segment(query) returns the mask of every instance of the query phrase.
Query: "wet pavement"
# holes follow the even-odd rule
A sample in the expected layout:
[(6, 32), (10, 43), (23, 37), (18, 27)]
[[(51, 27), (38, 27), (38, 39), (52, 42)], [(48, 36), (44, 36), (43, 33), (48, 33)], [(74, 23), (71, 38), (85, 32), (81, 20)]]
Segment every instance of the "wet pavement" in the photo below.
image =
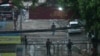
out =
[[(30, 33), (26, 33), (22, 34), (27, 36), (28, 44), (30, 45), (27, 45), (27, 49), (25, 50), (27, 50), (25, 55), (28, 56), (47, 56), (46, 54), (46, 50), (45, 43), (48, 37), (52, 42), (53, 44), (51, 48), (51, 56), (68, 56), (66, 45), (68, 39), (71, 39), (74, 44), (73, 48), (72, 49), (72, 56), (82, 56), (81, 51), (81, 50), (86, 49), (87, 49), (87, 44), (81, 44), (83, 43), (87, 43), (86, 33), (85, 35), (84, 33), (78, 34), (73, 34), (69, 35), (66, 31), (67, 30), (63, 30), (59, 31), (56, 31), (54, 36), (53, 37), (52, 32), (42, 32)], [(52, 19), (47, 20), (49, 19), (41, 20), (42, 19), (38, 20), (40, 19), (36, 20), (25, 20), (27, 19), (23, 20), (21, 23), (22, 23), (22, 30), (26, 30), (33, 29), (33, 30), (38, 29), (51, 29), (51, 26), (53, 22), (55, 23), (56, 27), (66, 27), (67, 23), (67, 21), (62, 19), (56, 19), (50, 20)], [(18, 21), (19, 24), (17, 25), (17, 29), (20, 29), (20, 25), (20, 21)]]

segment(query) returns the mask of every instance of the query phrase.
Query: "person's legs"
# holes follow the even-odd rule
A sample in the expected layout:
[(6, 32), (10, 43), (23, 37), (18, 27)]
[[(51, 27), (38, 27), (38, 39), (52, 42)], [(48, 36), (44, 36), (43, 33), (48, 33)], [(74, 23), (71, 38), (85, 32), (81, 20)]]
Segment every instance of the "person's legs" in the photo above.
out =
[(72, 56), (72, 52), (71, 49), (68, 49), (68, 56)]
[(72, 50), (70, 50), (70, 56), (72, 56)]
[(49, 56), (51, 56), (50, 47), (48, 50)]
[(47, 56), (51, 56), (50, 48), (47, 48)]
[(50, 56), (50, 50), (48, 50), (48, 55)]
[(47, 47), (47, 56), (49, 55), (49, 52)]
[(52, 33), (53, 37), (55, 34), (55, 30), (53, 30)]
[(72, 56), (72, 50), (70, 48), (69, 53), (69, 55)]
[(69, 52), (70, 54), (69, 50), (69, 48), (67, 53), (68, 55), (69, 56)]

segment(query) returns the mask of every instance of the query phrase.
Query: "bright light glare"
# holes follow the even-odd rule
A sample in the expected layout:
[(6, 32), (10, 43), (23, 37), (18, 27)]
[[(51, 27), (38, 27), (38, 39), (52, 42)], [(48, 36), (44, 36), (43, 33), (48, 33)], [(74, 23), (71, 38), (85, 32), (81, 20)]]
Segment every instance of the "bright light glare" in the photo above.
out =
[(62, 11), (64, 9), (61, 7), (59, 7), (58, 10)]
[(10, 6), (10, 4), (1, 4), (0, 6)]

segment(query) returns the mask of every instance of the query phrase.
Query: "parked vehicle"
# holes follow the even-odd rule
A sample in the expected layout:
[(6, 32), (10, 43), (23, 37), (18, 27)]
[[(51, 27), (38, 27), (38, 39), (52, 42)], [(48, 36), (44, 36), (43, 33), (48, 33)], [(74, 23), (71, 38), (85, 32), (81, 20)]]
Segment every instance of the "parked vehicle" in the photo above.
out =
[(70, 21), (67, 26), (68, 28), (69, 26), (68, 33), (81, 33), (83, 31), (83, 27), (81, 25), (78, 21)]

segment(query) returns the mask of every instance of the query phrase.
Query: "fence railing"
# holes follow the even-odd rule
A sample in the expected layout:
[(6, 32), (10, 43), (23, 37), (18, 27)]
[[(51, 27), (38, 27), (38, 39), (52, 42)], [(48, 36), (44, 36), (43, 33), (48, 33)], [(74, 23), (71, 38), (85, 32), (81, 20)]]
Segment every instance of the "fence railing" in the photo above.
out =
[[(28, 44), (28, 45), (19, 45), (19, 46), (23, 46), (21, 47), (24, 50), (22, 53), (25, 51), (25, 53), (23, 55), (28, 55), (28, 56), (47, 56), (46, 52), (47, 53), (46, 46), (45, 43), (42, 42), (42, 43), (40, 42), (40, 43), (32, 43), (32, 44)], [(89, 43), (86, 41), (80, 43), (80, 42), (76, 42), (76, 43), (74, 43), (73, 47), (72, 47), (72, 54), (73, 56), (81, 56), (84, 55), (85, 52), (86, 55), (85, 55), (86, 56), (87, 54), (91, 54), (91, 43)], [(68, 52), (67, 52), (68, 50), (67, 50), (67, 46), (66, 46), (67, 42), (64, 43), (56, 42), (56, 43), (54, 43), (51, 45), (51, 48), (50, 51), (51, 51), (51, 54), (52, 56), (67, 56), (68, 55)], [(23, 48), (23, 47), (25, 47)], [(26, 48), (25, 48), (26, 47)], [(88, 55), (89, 56), (89, 55)]]

